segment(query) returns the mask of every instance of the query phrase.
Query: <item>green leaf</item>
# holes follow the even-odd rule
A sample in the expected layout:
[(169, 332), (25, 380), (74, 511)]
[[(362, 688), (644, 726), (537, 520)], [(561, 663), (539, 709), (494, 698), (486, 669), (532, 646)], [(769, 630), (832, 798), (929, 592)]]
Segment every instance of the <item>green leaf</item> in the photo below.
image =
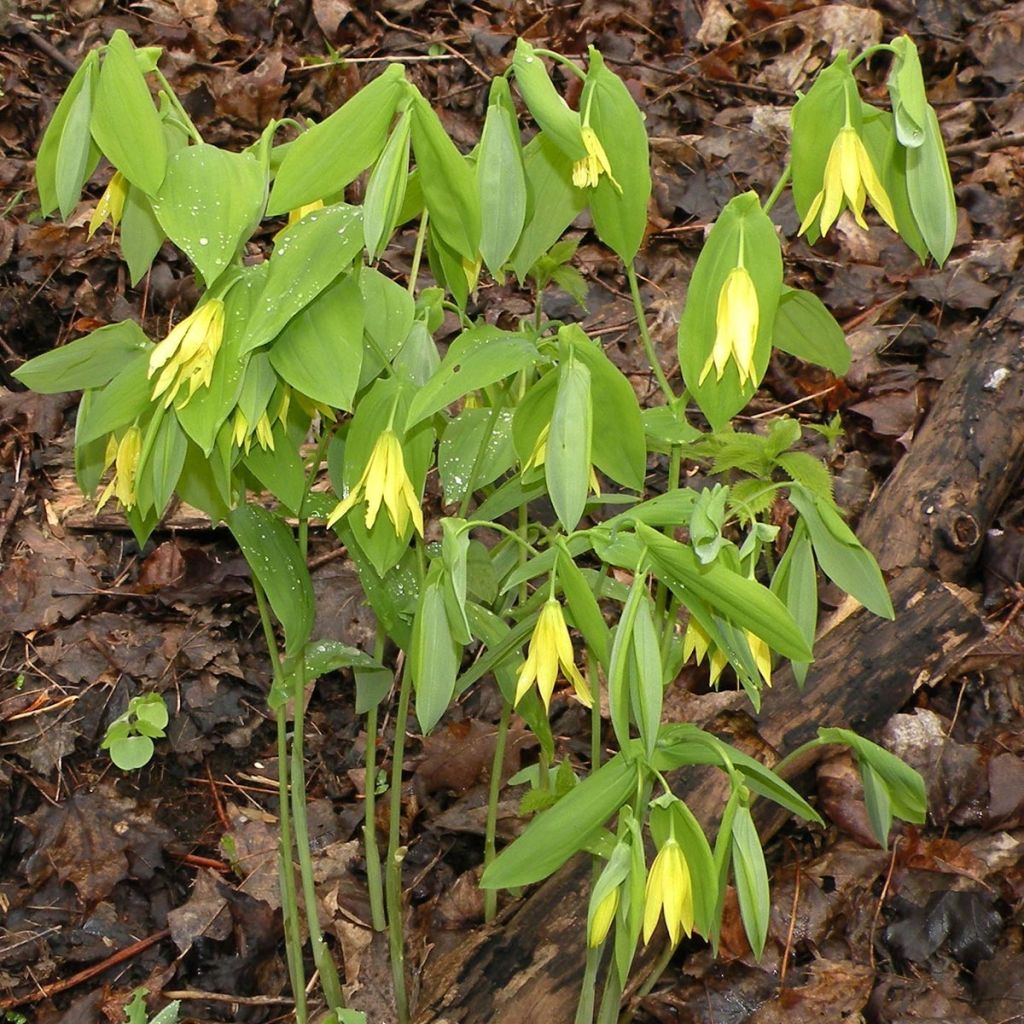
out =
[(485, 889), (508, 888), (530, 884), (548, 877), (574, 854), (587, 847), (601, 832), (606, 821), (636, 792), (638, 766), (636, 762), (628, 761), (621, 752), (604, 764), (562, 798), (557, 804), (534, 819), (519, 838), (503, 850), (485, 871), (479, 885)]
[(795, 660), (810, 661), (812, 656), (810, 648), (799, 627), (780, 600), (761, 584), (729, 569), (721, 560), (702, 567), (691, 548), (663, 536), (643, 523), (636, 523), (637, 537), (647, 549), (651, 564), (660, 579), (686, 604), (691, 593), (709, 605), (727, 619), (754, 633), (785, 657)]
[(281, 378), (304, 395), (335, 408), (352, 411), (359, 382), (363, 355), (363, 301), (358, 274), (347, 274), (332, 283), (290, 320), (269, 348), (270, 362)]
[(599, 237), (628, 265), (639, 251), (647, 226), (647, 206), (652, 192), (648, 136), (643, 116), (622, 80), (607, 68), (600, 53), (592, 45), (589, 49), (589, 69), (580, 101), (581, 109), (601, 142), (619, 188), (604, 174), (600, 175), (596, 188), (587, 191), (595, 229)]
[(893, 816), (890, 799), (886, 786), (869, 762), (861, 762), (860, 769), (866, 809), (873, 833), (884, 850), (888, 845), (888, 839)]
[(924, 823), (927, 810), (927, 797), (925, 784), (920, 774), (891, 752), (850, 730), (834, 728), (820, 728), (818, 732), (819, 739), (826, 743), (837, 743), (851, 747), (861, 766), (869, 765), (888, 793), (893, 813), (908, 822)]
[(767, 871), (762, 847), (748, 807), (741, 803), (737, 808), (732, 824), (732, 850), (737, 894), (746, 935), (756, 958), (760, 959), (766, 942), (770, 912), (770, 892)]
[[(783, 556), (780, 561), (771, 585), (772, 592), (782, 599), (802, 631), (809, 646), (813, 646), (817, 623), (818, 605), (817, 579), (811, 542), (805, 524), (799, 520)], [(803, 687), (809, 666), (808, 662), (792, 662), (791, 666), (798, 685)]]
[(489, 386), (536, 362), (538, 358), (537, 350), (523, 335), (504, 331), (489, 325), (482, 325), (464, 330), (451, 344), (437, 371), (412, 399), (409, 409), (408, 424), (412, 425), (427, 418), (473, 391)]
[(275, 496), (289, 512), (298, 515), (306, 489), (306, 477), (304, 463), (283, 424), (277, 422), (273, 429), (274, 448), (268, 449), (254, 443), (243, 459), (243, 464), (270, 493)]
[(592, 462), (604, 473), (623, 486), (639, 491), (644, 487), (647, 455), (643, 423), (636, 395), (629, 381), (597, 345), (576, 324), (559, 329), (559, 340), (572, 344), (574, 357), (584, 364), (590, 372), (592, 393), (598, 396), (601, 415), (595, 419), (592, 432)]
[(446, 133), (437, 115), (427, 101), (417, 91), (412, 102), (412, 142), (426, 207), (429, 213), (431, 229), (462, 258), (471, 263), (477, 261), (481, 228), (480, 201), (474, 172)]
[(896, 616), (883, 578), (875, 559), (860, 543), (853, 531), (845, 524), (834, 505), (794, 484), (790, 489), (790, 500), (807, 525), (818, 563), (824, 573), (842, 589), (878, 616), (891, 620)]
[(307, 683), (313, 682), (328, 673), (345, 668), (373, 671), (382, 670), (382, 666), (372, 657), (358, 648), (333, 640), (319, 640), (307, 644), (304, 655), (305, 675)]
[(369, 178), (362, 207), (365, 247), (371, 261), (380, 256), (386, 247), (396, 225), (405, 197), (409, 174), (410, 142), (411, 119), (408, 111), (403, 112)]
[(119, 768), (125, 771), (136, 770), (145, 766), (151, 759), (155, 750), (153, 740), (146, 736), (134, 735), (112, 742), (109, 749), (111, 760)]
[(138, 502), (141, 507), (154, 509), (158, 517), (163, 514), (177, 485), (184, 467), (188, 441), (172, 410), (165, 410), (161, 416), (154, 442), (147, 458), (140, 469), (137, 481)]
[(76, 445), (84, 445), (132, 423), (150, 407), (149, 385), (147, 376), (148, 352), (137, 352), (122, 361), (121, 368), (108, 384), (94, 393), (87, 409), (80, 411), (76, 434)]
[(817, 296), (808, 291), (783, 286), (772, 330), (772, 343), (779, 349), (804, 361), (824, 366), (838, 376), (844, 375), (850, 367), (851, 354), (842, 328)]
[(489, 103), (477, 158), (476, 174), (481, 206), (480, 254), (493, 277), (500, 278), (502, 270), (519, 239), (526, 218), (527, 190), (519, 127), (517, 123), (507, 80), (499, 76), (492, 81)]
[(158, 220), (147, 195), (134, 185), (129, 185), (120, 228), (121, 249), (129, 269), (130, 284), (134, 287), (148, 271), (166, 236)]
[(153, 208), (165, 233), (188, 257), (209, 286), (233, 260), (260, 220), (266, 197), (266, 175), (261, 163), (250, 153), (233, 153), (208, 144), (199, 144), (178, 150), (167, 162), (166, 174), (158, 192), (153, 197)]
[(92, 136), (106, 157), (132, 183), (151, 196), (156, 194), (162, 183), (167, 165), (167, 148), (161, 120), (155, 108), (143, 74), (136, 59), (134, 45), (123, 30), (118, 29), (111, 37), (99, 76), (91, 124)]
[(527, 192), (527, 220), (512, 255), (512, 267), (521, 284), (538, 261), (557, 241), (586, 205), (586, 193), (571, 184), (572, 162), (549, 135), (542, 132), (530, 141), (523, 151), (524, 167)]
[(929, 108), (919, 56), (915, 45), (909, 36), (903, 34), (890, 42), (895, 55), (887, 84), (892, 104), (897, 137), (901, 145), (908, 148), (916, 148), (924, 144), (926, 133), (926, 123)]
[(779, 467), (793, 480), (824, 501), (831, 503), (833, 499), (833, 482), (831, 473), (823, 461), (806, 452), (796, 452), (788, 451), (780, 454), (776, 460)]
[(278, 235), (270, 258), (262, 293), (256, 301), (241, 346), (242, 354), (270, 342), (294, 315), (306, 307), (337, 277), (346, 271), (362, 247), (361, 213), (357, 208), (339, 204), (310, 213)]
[(438, 470), (444, 492), (445, 502), (451, 504), (462, 501), (472, 480), (477, 489), (487, 486), (513, 466), (515, 454), (511, 441), (512, 411), (505, 409), (466, 408), (448, 422), (442, 437), (438, 457)]
[(936, 262), (942, 266), (955, 243), (957, 222), (955, 197), (940, 127), (934, 110), (929, 105), (924, 126), (924, 141), (919, 147), (906, 151), (906, 177), (910, 206), (921, 234)]
[(278, 170), (268, 204), (267, 214), (273, 216), (336, 195), (377, 159), (384, 147), (397, 104), (406, 88), (404, 67), (392, 63), (381, 75), (358, 92), (333, 114), (301, 135), (289, 145), (287, 153)]
[(644, 594), (639, 602), (632, 632), (632, 645), (635, 662), (630, 689), (630, 702), (639, 733), (648, 757), (652, 756), (657, 741), (663, 702), (664, 679), (660, 648), (660, 640), (655, 627), (649, 599), (645, 588)]
[(150, 353), (152, 344), (135, 321), (126, 320), (99, 328), (84, 337), (36, 357), (15, 370), (12, 375), (21, 383), (35, 392), (48, 394), (103, 387), (142, 352)]
[(98, 162), (100, 155), (87, 130), (88, 159), (82, 169), (77, 189), (68, 194), (68, 183), (73, 177), (71, 170), (78, 165), (80, 155), (70, 140), (64, 141), (65, 132), (78, 139), (77, 119), (84, 113), (80, 97), (84, 94), (88, 99), (87, 117), (91, 117), (92, 98), (94, 94), (99, 62), (98, 51), (92, 50), (85, 57), (69, 83), (48, 124), (40, 144), (36, 162), (35, 173), (42, 214), (47, 215), (59, 206), (63, 217), (67, 217), (79, 199), (82, 186)]
[(590, 372), (585, 363), (571, 355), (560, 366), (558, 384), (546, 447), (544, 466), (546, 486), (559, 520), (567, 532), (573, 531), (582, 517), (586, 503), (591, 469), (592, 417)]
[(566, 544), (560, 539), (557, 551), (557, 578), (564, 594), (575, 626), (581, 632), (587, 645), (607, 673), (611, 648), (611, 634), (593, 591), (575, 562)]
[(422, 591), (414, 622), (411, 647), (409, 653), (409, 665), (415, 690), (416, 716), (424, 735), (431, 731), (448, 708), (454, 694), (461, 653), (461, 648), (453, 639), (445, 605), (443, 571), (441, 563), (434, 563)]
[[(691, 277), (678, 334), (678, 352), (685, 383), (714, 430), (721, 430), (750, 399), (766, 371), (771, 352), (771, 337), (782, 286), (782, 261), (778, 238), (773, 224), (763, 210), (755, 193), (749, 192), (732, 199), (722, 212), (708, 236)], [(730, 358), (720, 381), (714, 368), (700, 381), (713, 350), (718, 330), (717, 313), (721, 290), (730, 272), (741, 263), (741, 259), (753, 282), (758, 304), (758, 327), (753, 356), (754, 378), (741, 385), (735, 358)]]
[(364, 301), (364, 327), (369, 343), (363, 357), (362, 372), (360, 378), (361, 389), (379, 374), (385, 361), (395, 358), (405, 341), (412, 326), (415, 314), (415, 304), (408, 291), (373, 268), (363, 267), (359, 274), (359, 282)]
[(87, 74), (81, 80), (81, 84), (67, 110), (60, 134), (54, 170), (56, 199), (63, 218), (67, 218), (79, 201), (83, 185), (98, 163), (99, 152), (93, 141), (90, 128), (97, 74), (95, 61), (89, 62), (87, 58)]
[(314, 622), (315, 600), (308, 570), (289, 527), (276, 516), (257, 505), (243, 504), (232, 510), (225, 520), (239, 545), (253, 575), (265, 592), (274, 614), (284, 627), (286, 639), (285, 654), (290, 658), (304, 651)]
[(580, 115), (569, 108), (565, 101), (557, 92), (543, 62), (530, 43), (521, 37), (517, 41), (512, 67), (518, 88), (534, 120), (551, 141), (555, 143), (570, 162), (581, 159), (587, 155), (580, 129)]

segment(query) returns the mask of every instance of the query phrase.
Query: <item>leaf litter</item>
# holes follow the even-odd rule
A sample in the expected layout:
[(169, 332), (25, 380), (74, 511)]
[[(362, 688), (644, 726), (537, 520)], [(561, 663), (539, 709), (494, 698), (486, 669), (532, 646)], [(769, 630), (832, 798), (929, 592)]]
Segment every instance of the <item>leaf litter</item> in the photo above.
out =
[[(196, 298), (183, 258), (165, 247), (145, 288), (130, 289), (108, 237), (87, 238), (88, 208), (65, 224), (35, 221), (30, 159), (67, 77), (62, 65), (32, 40), (35, 32), (72, 65), (116, 27), (167, 51), (169, 76), (209, 141), (241, 149), (283, 107), (319, 121), (367, 80), (363, 66), (331, 62), (328, 45), (356, 57), (418, 55), (440, 40), (468, 59), (409, 66), (427, 95), (444, 97), (448, 130), (469, 137), (481, 120), (486, 93), (471, 64), (500, 74), (515, 35), (529, 28), (535, 43), (574, 52), (596, 39), (642, 102), (653, 139), (654, 201), (640, 269), (657, 349), (673, 368), (679, 297), (708, 222), (736, 190), (770, 187), (781, 165), (788, 105), (830, 54), (904, 29), (922, 41), (962, 207), (955, 258), (940, 275), (926, 274), (875, 231), (866, 235), (847, 220), (819, 252), (790, 242), (791, 280), (821, 292), (853, 333), (854, 365), (844, 383), (777, 357), (758, 403), (800, 402), (803, 416), (823, 422), (840, 410), (848, 433), (830, 452), (847, 508), (861, 509), (911, 441), (940, 383), (1018, 267), (1024, 217), (1020, 91), (1024, 5), (893, 0), (874, 9), (857, 5), (588, 3), (549, 7), (538, 23), (499, 3), (449, 9), (431, 0), (385, 2), (378, 13), (335, 0), (269, 5), (249, 0), (151, 0), (126, 8), (104, 0), (74, 0), (63, 12), (26, 0), (0, 46), (5, 85), (0, 104), (0, 181), (10, 203), (0, 229), (5, 372), (70, 335), (130, 315), (159, 337), (176, 308)], [(170, 932), (127, 963), (37, 1005), (39, 1022), (119, 1020), (133, 985), (269, 996), (286, 990), (277, 897), (274, 739), (264, 704), (270, 678), (243, 563), (218, 534), (160, 534), (140, 553), (112, 519), (85, 531), (64, 526), (72, 417), (67, 401), (1, 391), (0, 500), (15, 510), (0, 547), (0, 849), (0, 999), (13, 998), (104, 960), (141, 937)], [(1020, 626), (1024, 502), (1019, 492), (995, 523), (978, 573), (994, 616), (992, 635), (953, 676), (926, 690), (885, 728), (884, 743), (923, 771), (930, 784), (930, 825), (900, 833), (892, 854), (874, 848), (852, 768), (840, 758), (820, 766), (813, 788), (837, 825), (824, 835), (791, 828), (769, 851), (775, 878), (769, 949), (758, 966), (745, 947), (734, 901), (725, 921), (721, 962), (692, 947), (635, 1007), (638, 1021), (902, 1021), (997, 1022), (1020, 1013), (1024, 952), (1016, 918), (1024, 901), (1024, 632)], [(476, 876), (497, 706), (471, 692), (453, 716), (409, 753), (402, 805), (414, 964), (435, 944), (457, 945), (482, 919)], [(334, 673), (310, 693), (308, 749), (318, 900), (345, 962), (348, 991), (382, 1022), (389, 1011), (384, 951), (369, 929), (360, 842), (362, 735), (349, 678)], [(629, 299), (583, 217), (575, 226), (587, 288), (587, 323), (647, 400), (655, 389), (635, 349)], [(172, 708), (172, 727), (149, 768), (122, 778), (97, 752), (104, 728), (141, 692), (160, 692)], [(365, 645), (373, 630), (349, 563), (318, 549), (319, 636)], [(523, 300), (499, 285), (481, 290), (475, 314), (500, 324)], [(505, 776), (536, 757), (525, 732), (509, 745)], [(678, 706), (696, 718), (708, 696), (689, 674)], [(521, 829), (516, 789), (502, 794), (502, 835)], [(243, 1019), (222, 1002), (190, 1002), (203, 1020)], [(545, 301), (553, 315), (580, 316), (573, 299), (553, 292)], [(798, 224), (787, 197), (774, 214), (791, 238)], [(388, 254), (397, 270), (408, 267), (411, 245)], [(245, 1020), (271, 1020), (271, 1008), (247, 1006)], [(563, 740), (560, 757), (585, 755)]]

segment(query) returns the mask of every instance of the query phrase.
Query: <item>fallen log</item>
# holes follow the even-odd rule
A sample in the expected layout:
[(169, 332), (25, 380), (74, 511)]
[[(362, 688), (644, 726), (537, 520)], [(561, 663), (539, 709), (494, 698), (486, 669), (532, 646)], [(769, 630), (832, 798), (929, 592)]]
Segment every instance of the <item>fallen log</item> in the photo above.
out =
[[(755, 720), (760, 739), (783, 754), (813, 736), (818, 726), (845, 725), (870, 736), (907, 702), (917, 688), (940, 679), (985, 635), (979, 595), (958, 585), (970, 577), (987, 529), (1024, 468), (1024, 273), (1018, 273), (979, 331), (977, 343), (963, 352), (909, 449), (863, 519), (858, 533), (888, 574), (897, 619), (886, 623), (848, 601), (820, 629), (814, 662), (802, 693), (783, 672)], [(573, 1019), (583, 970), (589, 861), (578, 857), (492, 925), (428, 967), (415, 1024), (517, 1024), (524, 1020), (569, 1024)], [(712, 773), (689, 774), (677, 789), (701, 821), (714, 822), (721, 808), (722, 788)], [(733, 710), (750, 709), (741, 694), (726, 705)], [(778, 817), (763, 824), (765, 838), (778, 827)], [(808, 765), (792, 765), (795, 774)]]

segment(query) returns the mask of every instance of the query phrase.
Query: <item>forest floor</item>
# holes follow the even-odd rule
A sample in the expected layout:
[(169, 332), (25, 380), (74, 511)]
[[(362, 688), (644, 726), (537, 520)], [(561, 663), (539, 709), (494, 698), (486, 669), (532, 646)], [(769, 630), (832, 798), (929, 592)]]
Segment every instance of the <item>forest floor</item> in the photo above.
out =
[[(517, 35), (570, 55), (596, 44), (646, 112), (655, 178), (648, 237), (640, 257), (646, 307), (666, 370), (677, 380), (676, 323), (704, 230), (730, 196), (752, 188), (767, 196), (784, 166), (789, 108), (830, 54), (908, 32), (916, 40), (949, 150), (960, 213), (957, 244), (946, 268), (925, 267), (886, 229), (861, 230), (847, 217), (814, 251), (796, 236), (798, 221), (788, 194), (772, 212), (786, 239), (787, 282), (815, 290), (845, 326), (854, 360), (844, 379), (776, 357), (743, 423), (784, 406), (807, 423), (841, 422), (844, 433), (821, 449), (836, 474), (838, 500), (854, 524), (914, 439), (937, 391), (1018, 268), (1024, 235), (1024, 4), (984, 0), (896, 0), (872, 4), (724, 0), (441, 3), (437, 0), (138, 0), (0, 1), (0, 366), (0, 1014), (47, 1024), (118, 1022), (135, 986), (148, 988), (152, 1006), (183, 992), (185, 1019), (262, 1022), (286, 1018), (289, 1005), (277, 890), (275, 730), (265, 703), (271, 677), (245, 564), (225, 533), (185, 520), (162, 530), (140, 551), (120, 518), (73, 494), (74, 397), (28, 395), (9, 375), (26, 359), (103, 324), (131, 316), (159, 338), (177, 307), (191, 308), (196, 290), (185, 259), (166, 246), (149, 276), (132, 289), (108, 232), (86, 237), (91, 201), (65, 222), (40, 219), (31, 171), (42, 132), (77, 62), (117, 29), (165, 50), (163, 68), (208, 141), (237, 148), (250, 144), (269, 117), (323, 118), (391, 60), (401, 61), (463, 146), (480, 130), (490, 77), (505, 70)], [(1024, 1020), (1024, 486), (1017, 485), (967, 583), (983, 594), (992, 642), (916, 694), (881, 736), (913, 735), (931, 795), (928, 826), (902, 829), (888, 852), (872, 844), (850, 762), (838, 758), (819, 767), (808, 791), (835, 824), (825, 830), (787, 829), (772, 841), (773, 907), (769, 946), (760, 964), (746, 950), (733, 908), (718, 962), (698, 943), (686, 943), (658, 984), (634, 1004), (636, 1022), (850, 1021), (1003, 1024)], [(429, 976), (432, 950), (453, 948), (483, 920), (478, 878), (486, 792), (500, 704), (482, 689), (458, 704), (431, 737), (412, 736), (405, 766), (404, 815), (411, 974)], [(371, 940), (360, 845), (363, 739), (350, 677), (325, 676), (309, 699), (307, 747), (311, 826), (323, 914), (355, 1004), (376, 1024), (390, 1021), (380, 944)], [(577, 263), (589, 286), (585, 311), (567, 295), (551, 296), (548, 314), (582, 321), (648, 398), (653, 395), (619, 266), (579, 220)], [(325, 535), (312, 534), (310, 552), (323, 636), (364, 644), (374, 629), (353, 568)], [(146, 769), (122, 774), (99, 747), (108, 724), (141, 692), (162, 693), (172, 711), (169, 734)], [(483, 287), (471, 312), (492, 322), (529, 314), (533, 299), (511, 287)], [(575, 758), (576, 711), (556, 703), (554, 730)], [(516, 728), (506, 768), (511, 772), (535, 756), (527, 733)], [(885, 61), (864, 69), (867, 94), (884, 103)], [(689, 669), (673, 689), (702, 700), (707, 680)], [(407, 232), (384, 258), (400, 273), (414, 237)], [(516, 831), (516, 790), (505, 790), (503, 833)], [(98, 198), (106, 171), (87, 190)]]

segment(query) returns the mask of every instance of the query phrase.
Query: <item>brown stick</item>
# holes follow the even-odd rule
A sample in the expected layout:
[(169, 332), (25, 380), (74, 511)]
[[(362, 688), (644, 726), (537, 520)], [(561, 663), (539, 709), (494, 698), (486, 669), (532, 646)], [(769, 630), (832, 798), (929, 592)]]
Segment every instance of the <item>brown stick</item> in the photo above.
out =
[(38, 1002), (70, 989), (97, 976), (108, 969), (137, 955), (170, 935), (170, 929), (164, 929), (121, 950), (101, 962), (83, 970), (69, 978), (40, 988), (30, 995), (10, 997), (0, 1001), (0, 1011), (4, 1011), (20, 1006)]

